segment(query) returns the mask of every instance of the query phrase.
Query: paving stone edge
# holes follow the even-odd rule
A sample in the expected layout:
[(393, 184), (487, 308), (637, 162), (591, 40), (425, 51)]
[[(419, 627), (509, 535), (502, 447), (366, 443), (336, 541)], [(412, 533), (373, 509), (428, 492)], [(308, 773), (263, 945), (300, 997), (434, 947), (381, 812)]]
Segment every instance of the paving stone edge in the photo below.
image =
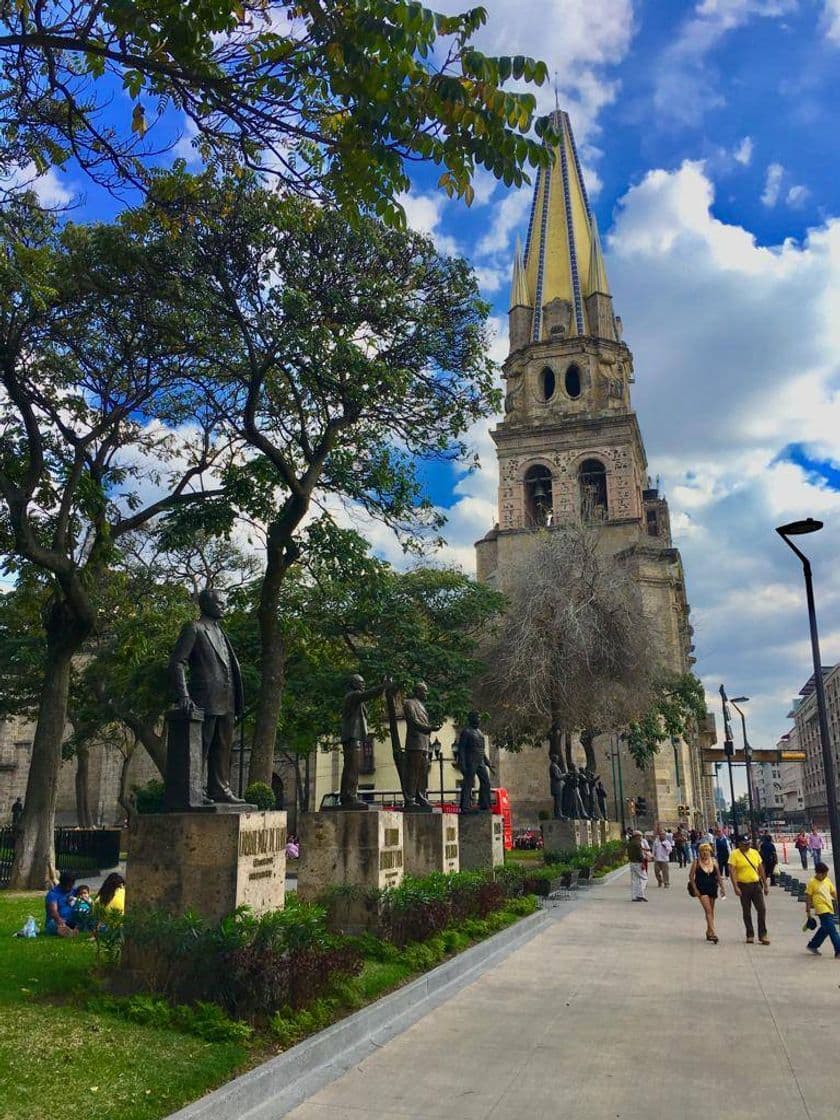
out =
[[(265, 1062), (170, 1116), (167, 1120), (279, 1120), (298, 1105), (479, 977), (482, 973), (535, 937), (556, 918), (552, 911), (541, 910), (473, 946), (396, 991), (350, 1015), (280, 1055)], [(609, 875), (598, 882), (609, 881)]]

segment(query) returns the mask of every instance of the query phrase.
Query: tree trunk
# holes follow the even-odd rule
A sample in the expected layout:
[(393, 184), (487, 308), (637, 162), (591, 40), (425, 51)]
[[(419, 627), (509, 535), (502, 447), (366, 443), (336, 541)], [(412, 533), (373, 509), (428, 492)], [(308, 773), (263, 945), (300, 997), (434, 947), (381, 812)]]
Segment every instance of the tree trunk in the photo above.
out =
[(586, 758), (586, 767), (592, 774), (596, 774), (596, 761), (593, 746), (593, 742), (596, 732), (592, 730), (584, 730), (579, 737), (584, 750)]
[(75, 779), (76, 814), (79, 827), (84, 828), (93, 828), (94, 824), (90, 809), (89, 796), (89, 758), (90, 752), (88, 746), (78, 747), (76, 754), (77, 765)]
[(568, 731), (565, 735), (565, 753), (566, 767), (568, 771), (574, 771), (574, 764), (572, 754), (572, 735)]
[(566, 768), (562, 750), (563, 732), (558, 722), (554, 720), (549, 730), (549, 755), (555, 757), (560, 768), (565, 772)]
[(256, 711), (254, 733), (248, 775), (248, 784), (255, 782), (271, 783), (278, 723), (280, 715), (285, 677), (285, 645), (278, 613), (281, 588), (288, 566), (281, 549), (269, 545), (267, 552), (267, 566), (261, 591), (258, 613), (261, 649), (261, 670), (260, 693)]
[(128, 789), (128, 774), (131, 761), (139, 741), (136, 736), (132, 744), (123, 755), (120, 772), (119, 783), (119, 789), (117, 797), (118, 802), (125, 812), (129, 825), (131, 824), (136, 811), (133, 798)]
[(54, 843), (55, 809), (65, 727), (72, 656), (83, 640), (52, 640), (48, 629), (46, 665), (26, 790), (21, 832), (17, 838), (9, 885), (12, 890), (40, 890), (52, 885), (56, 878)]

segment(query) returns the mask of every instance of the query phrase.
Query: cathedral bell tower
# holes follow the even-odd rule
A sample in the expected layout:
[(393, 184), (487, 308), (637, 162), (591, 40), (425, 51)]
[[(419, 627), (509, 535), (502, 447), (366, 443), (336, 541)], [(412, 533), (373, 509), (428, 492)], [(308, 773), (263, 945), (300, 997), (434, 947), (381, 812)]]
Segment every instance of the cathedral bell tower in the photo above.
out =
[[(498, 522), (476, 545), (478, 578), (502, 590), (540, 530), (562, 531), (564, 525), (586, 523), (598, 529), (600, 549), (618, 558), (638, 586), (660, 641), (657, 657), (665, 670), (678, 675), (687, 672), (694, 660), (681, 560), (672, 544), (667, 503), (648, 479), (645, 449), (630, 396), (634, 358), (622, 338), (622, 322), (615, 314), (595, 218), (590, 207), (568, 115), (557, 108), (551, 117), (557, 139), (552, 164), (537, 173), (524, 248), (516, 241), (509, 316), (510, 353), (502, 368), (506, 385), (504, 417), (492, 433), (499, 463)], [(709, 819), (700, 789), (699, 756), (693, 744), (675, 743), (671, 763), (662, 752), (646, 774), (625, 766), (625, 795), (645, 795), (657, 818), (670, 822)], [(536, 751), (500, 759), (500, 783), (508, 788), (517, 824), (534, 823), (539, 809), (547, 809), (547, 757)], [(678, 807), (691, 805), (688, 815)]]

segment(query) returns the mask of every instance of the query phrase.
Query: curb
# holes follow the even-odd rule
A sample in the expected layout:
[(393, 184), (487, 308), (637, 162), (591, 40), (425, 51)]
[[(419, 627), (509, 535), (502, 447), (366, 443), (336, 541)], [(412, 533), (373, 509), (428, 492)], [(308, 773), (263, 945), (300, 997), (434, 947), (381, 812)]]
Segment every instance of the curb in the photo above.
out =
[(429, 971), (414, 981), (358, 1011), (174, 1113), (167, 1120), (278, 1120), (318, 1091), (478, 978), (481, 974), (542, 932), (554, 921), (550, 913), (539, 910)]

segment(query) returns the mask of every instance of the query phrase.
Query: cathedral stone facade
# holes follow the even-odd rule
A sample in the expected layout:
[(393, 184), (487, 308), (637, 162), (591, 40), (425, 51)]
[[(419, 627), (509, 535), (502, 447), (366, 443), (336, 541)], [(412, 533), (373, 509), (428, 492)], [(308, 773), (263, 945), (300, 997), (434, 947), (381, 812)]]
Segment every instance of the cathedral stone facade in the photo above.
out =
[[(524, 551), (533, 544), (537, 530), (563, 532), (563, 526), (582, 519), (598, 528), (600, 548), (618, 557), (632, 575), (659, 640), (657, 656), (667, 670), (685, 674), (693, 663), (689, 613), (680, 554), (672, 543), (667, 501), (648, 477), (644, 445), (629, 393), (634, 380), (633, 355), (622, 338), (622, 322), (614, 313), (596, 222), (589, 203), (567, 113), (557, 110), (552, 121), (559, 138), (552, 165), (537, 175), (524, 252), (517, 242), (509, 313), (510, 353), (502, 369), (506, 384), (505, 415), (493, 433), (499, 464), (498, 522), (476, 546), (478, 578), (503, 590)], [(595, 742), (596, 757), (615, 814), (611, 753), (620, 745), (624, 798), (646, 797), (649, 813), (638, 824), (649, 827), (658, 819), (666, 822), (712, 820), (711, 783), (702, 773), (697, 741), (668, 743), (645, 773), (637, 769), (616, 734), (603, 734)], [(550, 806), (547, 751), (527, 750), (518, 755), (499, 752), (497, 781), (510, 792), (516, 824), (531, 824)]]

